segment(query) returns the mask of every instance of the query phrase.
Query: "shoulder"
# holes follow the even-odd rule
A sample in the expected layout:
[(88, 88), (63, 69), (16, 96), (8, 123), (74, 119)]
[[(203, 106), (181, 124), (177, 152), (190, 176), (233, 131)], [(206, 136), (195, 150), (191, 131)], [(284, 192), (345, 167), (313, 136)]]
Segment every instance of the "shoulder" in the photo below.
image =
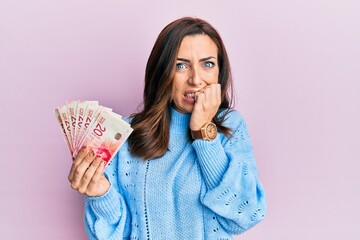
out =
[(237, 111), (234, 109), (223, 109), (219, 110), (218, 116), (220, 119), (223, 118), (223, 125), (234, 130), (235, 129), (242, 125), (245, 125), (245, 120), (241, 114)]
[(231, 129), (231, 133), (230, 136), (226, 137), (224, 136), (223, 140), (223, 144), (224, 146), (228, 144), (229, 149), (238, 149), (235, 151), (250, 152), (252, 151), (252, 146), (248, 130), (248, 127), (246, 122), (244, 118), (240, 113), (235, 110), (231, 109), (231, 110), (227, 112), (224, 116), (224, 120), (222, 124), (222, 125), (227, 127)]

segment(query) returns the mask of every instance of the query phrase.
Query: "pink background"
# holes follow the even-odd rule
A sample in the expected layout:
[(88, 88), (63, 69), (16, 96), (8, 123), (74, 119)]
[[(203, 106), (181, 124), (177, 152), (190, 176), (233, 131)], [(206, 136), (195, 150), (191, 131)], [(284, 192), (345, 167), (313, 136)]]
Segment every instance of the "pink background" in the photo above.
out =
[(70, 188), (67, 177), (71, 161), (54, 117), (53, 109), (69, 99), (97, 100), (124, 116), (134, 112), (141, 101), (145, 63), (156, 37), (165, 25), (176, 18), (189, 15), (207, 19), (220, 31), (230, 56), (238, 99), (236, 108), (242, 113), (248, 122), (262, 181), (266, 189), (268, 201), (268, 213), (264, 221), (237, 239), (264, 240), (344, 239), (351, 240), (360, 239), (360, 163), (360, 0), (296, 0), (210, 1), (174, 1), (74, 0), (51, 1), (45, 0), (1, 0), (0, 5), (0, 134), (1, 169), (0, 180), (0, 239), (86, 239), (83, 223), (83, 197)]

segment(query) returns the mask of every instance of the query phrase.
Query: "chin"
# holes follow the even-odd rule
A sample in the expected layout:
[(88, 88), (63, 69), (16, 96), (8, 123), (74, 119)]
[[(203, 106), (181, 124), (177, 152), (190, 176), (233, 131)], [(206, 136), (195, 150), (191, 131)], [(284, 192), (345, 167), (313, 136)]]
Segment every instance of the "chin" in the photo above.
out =
[(192, 113), (193, 109), (193, 107), (186, 107), (188, 108), (184, 108), (184, 113)]

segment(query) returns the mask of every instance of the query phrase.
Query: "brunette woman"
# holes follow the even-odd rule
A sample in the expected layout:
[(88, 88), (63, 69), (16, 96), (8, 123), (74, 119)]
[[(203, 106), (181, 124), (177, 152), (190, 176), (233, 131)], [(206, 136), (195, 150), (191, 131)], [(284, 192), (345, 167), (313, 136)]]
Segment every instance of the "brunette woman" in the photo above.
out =
[(222, 39), (216, 30), (207, 21), (189, 17), (176, 20), (165, 27), (158, 37), (149, 58), (146, 69), (143, 108), (140, 112), (133, 114), (128, 120), (134, 129), (133, 133), (104, 172), (104, 166), (94, 153), (84, 148), (78, 155), (72, 166), (69, 177), (72, 187), (85, 195), (85, 225), (89, 239), (232, 239), (231, 235), (241, 234), (263, 219), (266, 211), (266, 204), (263, 187), (260, 182), (247, 127), (243, 117), (232, 108), (232, 80), (229, 61)]

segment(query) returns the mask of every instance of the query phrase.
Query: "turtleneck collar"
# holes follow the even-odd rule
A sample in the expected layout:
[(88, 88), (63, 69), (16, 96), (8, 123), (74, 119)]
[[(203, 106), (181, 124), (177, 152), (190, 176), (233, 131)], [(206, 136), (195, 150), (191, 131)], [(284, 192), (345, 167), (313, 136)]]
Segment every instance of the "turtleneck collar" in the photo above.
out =
[(181, 133), (187, 133), (189, 126), (190, 121), (191, 113), (184, 113), (186, 114), (181, 113), (178, 111), (172, 106), (171, 107), (171, 114), (170, 131), (176, 133), (174, 132)]

